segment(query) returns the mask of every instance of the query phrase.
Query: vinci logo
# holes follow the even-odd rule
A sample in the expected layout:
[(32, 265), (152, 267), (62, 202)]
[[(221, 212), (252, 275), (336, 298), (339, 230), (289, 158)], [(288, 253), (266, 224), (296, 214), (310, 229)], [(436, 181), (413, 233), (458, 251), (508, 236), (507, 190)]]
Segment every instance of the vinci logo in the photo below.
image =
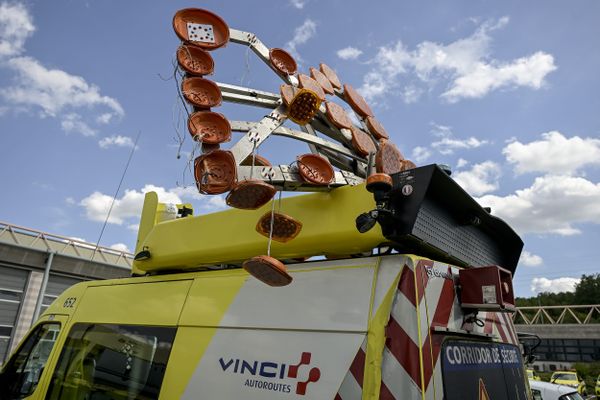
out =
[[(240, 359), (228, 359), (220, 358), (219, 362), (223, 371), (238, 374), (258, 377), (269, 378), (271, 381), (253, 380), (246, 380), (245, 385), (254, 388), (289, 393), (292, 391), (291, 385), (285, 383), (286, 378), (298, 380), (299, 371), (302, 366), (310, 367), (311, 359), (311, 352), (302, 352), (299, 363), (292, 365), (269, 361), (251, 361)], [(307, 390), (308, 384), (316, 382), (320, 379), (321, 373), (319, 367), (313, 367), (309, 370), (307, 379), (302, 381), (296, 382), (295, 393), (299, 395), (305, 395)], [(273, 378), (279, 381), (280, 382), (273, 382)]]

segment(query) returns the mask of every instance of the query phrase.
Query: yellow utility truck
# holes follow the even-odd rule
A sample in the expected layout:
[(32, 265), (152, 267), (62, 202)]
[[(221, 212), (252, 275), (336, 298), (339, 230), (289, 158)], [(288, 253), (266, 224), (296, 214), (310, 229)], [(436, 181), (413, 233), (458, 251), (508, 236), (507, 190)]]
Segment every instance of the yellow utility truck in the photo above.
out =
[[(523, 243), (508, 225), (480, 206), (439, 167), (432, 165), (395, 173), (392, 185), (360, 185), (281, 199), (277, 208), (302, 222), (302, 229), (290, 243), (272, 243), (269, 255), (280, 259), (292, 281), (280, 286), (269, 286), (240, 267), (244, 261), (266, 252), (271, 240), (255, 230), (257, 218), (274, 210), (270, 204), (256, 210), (228, 210), (212, 214), (194, 216), (190, 205), (167, 205), (159, 203), (155, 193), (146, 194), (132, 278), (79, 283), (64, 292), (43, 314), (4, 365), (0, 378), (0, 399), (94, 400), (117, 399), (275, 400), (292, 399), (338, 400), (413, 399), (466, 400), (531, 399), (518, 338), (510, 317), (514, 307), (512, 278)], [(169, 210), (176, 210), (174, 218), (165, 218)]]

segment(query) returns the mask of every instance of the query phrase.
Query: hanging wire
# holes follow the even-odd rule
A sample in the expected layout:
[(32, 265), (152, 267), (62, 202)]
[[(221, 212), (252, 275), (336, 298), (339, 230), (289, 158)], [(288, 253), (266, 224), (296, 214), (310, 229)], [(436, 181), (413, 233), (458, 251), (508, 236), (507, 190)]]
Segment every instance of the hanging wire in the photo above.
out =
[(273, 233), (274, 225), (274, 216), (275, 202), (274, 200), (272, 201), (271, 216), (270, 223), (269, 236), (267, 252), (267, 256), (270, 256), (271, 252), (272, 237)]
[(281, 212), (282, 200), (282, 194), (283, 190), (280, 190), (278, 196), (278, 210), (279, 214)]
[(257, 141), (253, 142), (252, 157), (251, 168), (250, 175), (250, 179), (253, 179), (253, 174), (255, 165), (256, 153), (257, 145)]
[(141, 135), (141, 131), (139, 131), (137, 135), (135, 140), (134, 145), (129, 155), (126, 165), (122, 174), (117, 188), (114, 195), (105, 220), (101, 229), (100, 234), (93, 252), (89, 260), (92, 261), (98, 248), (99, 244), (101, 240), (109, 219), (111, 213), (115, 202), (123, 182), (125, 176), (128, 169), (134, 153), (137, 147), (137, 144)]
[(246, 84), (247, 85), (249, 85), (251, 81), (250, 80), (249, 75), (250, 77), (250, 48), (249, 45), (246, 49), (245, 56), (245, 69), (240, 79), (240, 84), (241, 86), (245, 86), (244, 82), (247, 78), (248, 80)]

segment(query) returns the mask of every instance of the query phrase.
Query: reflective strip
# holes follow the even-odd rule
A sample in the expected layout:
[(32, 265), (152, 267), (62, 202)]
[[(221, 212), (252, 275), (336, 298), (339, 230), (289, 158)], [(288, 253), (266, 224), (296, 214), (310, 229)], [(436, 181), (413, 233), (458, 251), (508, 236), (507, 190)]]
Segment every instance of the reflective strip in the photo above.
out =
[(361, 346), (358, 350), (350, 366), (334, 399), (337, 400), (361, 400), (362, 396), (365, 364), (366, 356), (365, 352), (367, 341), (366, 337)]

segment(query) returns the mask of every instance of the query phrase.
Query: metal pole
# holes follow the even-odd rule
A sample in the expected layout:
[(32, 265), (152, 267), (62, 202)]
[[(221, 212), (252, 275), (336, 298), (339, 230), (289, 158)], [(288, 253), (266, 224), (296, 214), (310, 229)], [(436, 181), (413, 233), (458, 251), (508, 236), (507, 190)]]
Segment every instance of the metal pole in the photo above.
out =
[(54, 256), (54, 252), (50, 252), (46, 261), (45, 269), (43, 279), (40, 290), (37, 300), (32, 320), (32, 325), (38, 319), (41, 309), (46, 290), (47, 285), (50, 271)]

